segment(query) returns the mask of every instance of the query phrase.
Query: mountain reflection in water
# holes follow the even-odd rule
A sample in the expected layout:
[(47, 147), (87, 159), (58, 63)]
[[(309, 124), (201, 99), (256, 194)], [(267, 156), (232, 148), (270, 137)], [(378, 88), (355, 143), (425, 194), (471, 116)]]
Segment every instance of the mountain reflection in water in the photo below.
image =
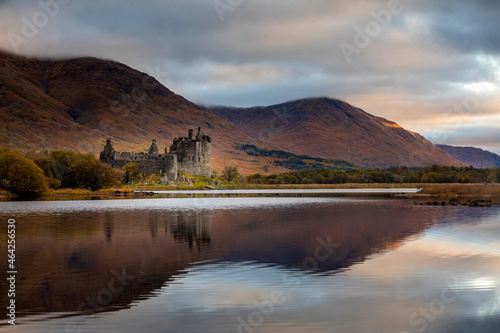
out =
[[(218, 307), (229, 302), (225, 297), (235, 297), (234, 283), (239, 284), (242, 290), (253, 289), (253, 283), (264, 289), (279, 285), (286, 286), (286, 282), (265, 281), (267, 276), (288, 274), (313, 277), (300, 287), (310, 296), (316, 293), (328, 295), (331, 291), (324, 285), (313, 287), (321, 276), (347, 275), (350, 270), (379, 255), (388, 256), (409, 241), (416, 241), (423, 232), (437, 223), (451, 221), (462, 213), (463, 209), (416, 207), (406, 200), (327, 198), (225, 198), (221, 199), (205, 199), (194, 204), (192, 199), (163, 199), (93, 202), (39, 202), (31, 206), (27, 203), (5, 203), (1, 218), (15, 216), (17, 223), (17, 249), (18, 282), (16, 300), (19, 325), (35, 315), (91, 314), (102, 313), (104, 322), (111, 326), (109, 314), (136, 306), (142, 307), (156, 302), (157, 324), (163, 323), (160, 314), (179, 311), (179, 320), (188, 323), (200, 315), (196, 299), (169, 299), (168, 305), (160, 300), (177, 290), (176, 285), (182, 281), (199, 292), (200, 297), (213, 286), (211, 279), (224, 279), (225, 283), (215, 283), (219, 293), (216, 301), (210, 298)], [(219, 328), (235, 331), (234, 324), (224, 321)], [(128, 330), (118, 320), (114, 329)], [(359, 295), (345, 295), (347, 304)], [(3, 305), (9, 300), (4, 292), (0, 297)], [(331, 287), (341, 294), (343, 290), (332, 282)], [(385, 270), (380, 266), (380, 271), (372, 274), (382, 276)], [(225, 294), (224, 285), (231, 289), (231, 295)], [(0, 269), (7, 271), (6, 264), (2, 261)], [(70, 319), (58, 319), (62, 325)], [(1, 251), (7, 251), (3, 241)], [(7, 284), (2, 280), (2, 291)], [(241, 305), (242, 292), (237, 303)]]

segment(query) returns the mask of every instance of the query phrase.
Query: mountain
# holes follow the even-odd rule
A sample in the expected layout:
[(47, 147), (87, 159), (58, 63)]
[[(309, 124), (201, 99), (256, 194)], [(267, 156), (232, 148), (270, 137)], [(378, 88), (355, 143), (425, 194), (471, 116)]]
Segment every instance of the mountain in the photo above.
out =
[(252, 138), (289, 152), (317, 157), (345, 160), (367, 167), (385, 167), (397, 165), (418, 166), (435, 164), (463, 166), (464, 164), (443, 151), (419, 134), (406, 130), (394, 122), (370, 114), (343, 101), (327, 98), (313, 98), (293, 101), (281, 104), (264, 107), (238, 108), (222, 107), (204, 107), (207, 111), (220, 116), (231, 122), (243, 132)]
[[(152, 77), (117, 62), (92, 58), (82, 58), (58, 61), (30, 59), (0, 52), (0, 146), (12, 148), (23, 152), (62, 149), (98, 154), (104, 146), (106, 137), (111, 137), (116, 150), (146, 151), (154, 138), (161, 149), (169, 145), (176, 136), (187, 136), (188, 129), (201, 126), (205, 134), (212, 136), (212, 168), (221, 171), (225, 165), (237, 165), (245, 174), (262, 171), (262, 166), (269, 163), (270, 158), (254, 158), (235, 148), (240, 143), (261, 144), (242, 133), (231, 123), (214, 114), (206, 112), (196, 105), (169, 90)], [(269, 171), (279, 171), (279, 167), (271, 167)]]
[(477, 168), (487, 168), (500, 167), (500, 155), (478, 148), (472, 147), (464, 147), (444, 145), (436, 145), (441, 149), (448, 153), (449, 155), (466, 164), (473, 166)]
[[(202, 108), (169, 90), (154, 78), (115, 61), (87, 57), (63, 60), (51, 60), (29, 59), (0, 51), (0, 147), (8, 147), (22, 152), (61, 149), (98, 154), (103, 148), (106, 137), (111, 137), (116, 150), (146, 151), (154, 138), (162, 151), (175, 137), (186, 136), (189, 128), (202, 127), (204, 133), (212, 137), (212, 168), (220, 172), (227, 165), (235, 165), (245, 174), (260, 172), (280, 172), (288, 170), (286, 158), (252, 154), (237, 148), (247, 145), (270, 151), (279, 150), (309, 157), (348, 161), (362, 166), (381, 167), (394, 165), (461, 164), (418, 134), (407, 131), (391, 121), (371, 115), (344, 102), (327, 98), (307, 99), (272, 106), (243, 109), (229, 108)], [(342, 166), (345, 161), (333, 161)]]

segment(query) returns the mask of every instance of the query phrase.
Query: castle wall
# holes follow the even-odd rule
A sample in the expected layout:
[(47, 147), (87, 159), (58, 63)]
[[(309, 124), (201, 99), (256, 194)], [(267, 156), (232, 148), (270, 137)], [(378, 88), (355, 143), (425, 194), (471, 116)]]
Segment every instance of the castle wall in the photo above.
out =
[(164, 159), (150, 160), (132, 160), (126, 159), (128, 160), (115, 160), (108, 164), (115, 168), (122, 169), (127, 165), (132, 162), (135, 164), (140, 174), (141, 173), (152, 173), (159, 174), (164, 173), (165, 164)]
[(168, 180), (177, 181), (178, 167), (177, 155), (175, 154), (166, 154), (165, 161), (165, 173), (167, 177)]
[(193, 175), (197, 175), (207, 177), (211, 177), (211, 143), (207, 141), (188, 140), (184, 139), (176, 144), (174, 143), (171, 148), (171, 152), (177, 154), (177, 158), (178, 170)]
[(158, 148), (154, 139), (153, 142), (147, 153), (119, 152), (114, 150), (110, 139), (107, 139), (104, 149), (100, 154), (100, 160), (116, 168), (122, 169), (131, 162), (135, 163), (140, 173), (166, 173), (168, 180), (176, 180), (178, 172), (184, 172), (193, 175), (211, 177), (211, 141), (210, 137), (203, 135), (199, 127), (195, 138), (193, 138), (193, 129), (189, 130), (188, 137), (184, 137), (176, 138), (170, 147), (169, 154), (165, 149), (165, 154), (158, 154)]

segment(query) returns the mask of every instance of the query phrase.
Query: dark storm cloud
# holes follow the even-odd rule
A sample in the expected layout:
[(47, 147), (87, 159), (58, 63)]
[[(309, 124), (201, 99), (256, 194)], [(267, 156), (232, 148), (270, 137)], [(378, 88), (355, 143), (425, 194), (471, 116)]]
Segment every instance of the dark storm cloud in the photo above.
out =
[[(225, 7), (231, 9), (218, 13), (213, 3), (231, 4), (226, 0), (167, 0), (163, 1), (91, 0), (83, 1), (73, 0), (59, 9), (29, 42), (19, 45), (19, 54), (61, 57), (88, 55), (118, 60), (156, 77), (169, 88), (195, 102), (206, 104), (227, 104), (241, 106), (272, 104), (303, 97), (328, 95), (357, 104), (368, 112), (386, 117), (416, 131), (426, 130), (438, 121), (446, 122), (453, 118), (446, 110), (480, 92), (486, 81), (497, 88), (500, 71), (498, 20), (500, 16), (500, 2), (491, 0), (476, 1), (458, 0), (401, 0), (400, 9), (380, 31), (348, 61), (340, 48), (341, 43), (355, 44), (356, 29), (363, 29), (375, 19), (372, 14), (387, 10), (391, 0), (338, 1), (320, 0), (244, 0)], [(31, 20), (34, 14), (42, 10), (39, 1), (0, 1), (0, 48), (12, 50), (9, 33), (22, 34), (23, 18)], [(478, 107), (469, 112), (471, 117), (499, 112), (492, 102), (483, 99)], [(467, 137), (475, 137), (474, 130)], [(58, 0), (41, 0), (46, 3)]]

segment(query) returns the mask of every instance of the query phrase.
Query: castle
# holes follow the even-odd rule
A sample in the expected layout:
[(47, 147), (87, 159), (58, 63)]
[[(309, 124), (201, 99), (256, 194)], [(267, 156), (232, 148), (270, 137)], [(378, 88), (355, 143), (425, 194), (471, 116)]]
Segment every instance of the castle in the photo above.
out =
[(131, 162), (135, 163), (140, 173), (154, 173), (165, 174), (168, 180), (177, 181), (178, 172), (184, 172), (193, 175), (211, 177), (211, 138), (203, 134), (199, 126), (198, 131), (195, 137), (193, 137), (193, 130), (189, 128), (188, 137), (176, 137), (169, 149), (165, 148), (165, 154), (159, 154), (156, 140), (153, 140), (151, 145), (147, 153), (119, 152), (114, 149), (110, 138), (107, 139), (103, 150), (100, 154), (100, 161), (117, 168), (122, 168)]

